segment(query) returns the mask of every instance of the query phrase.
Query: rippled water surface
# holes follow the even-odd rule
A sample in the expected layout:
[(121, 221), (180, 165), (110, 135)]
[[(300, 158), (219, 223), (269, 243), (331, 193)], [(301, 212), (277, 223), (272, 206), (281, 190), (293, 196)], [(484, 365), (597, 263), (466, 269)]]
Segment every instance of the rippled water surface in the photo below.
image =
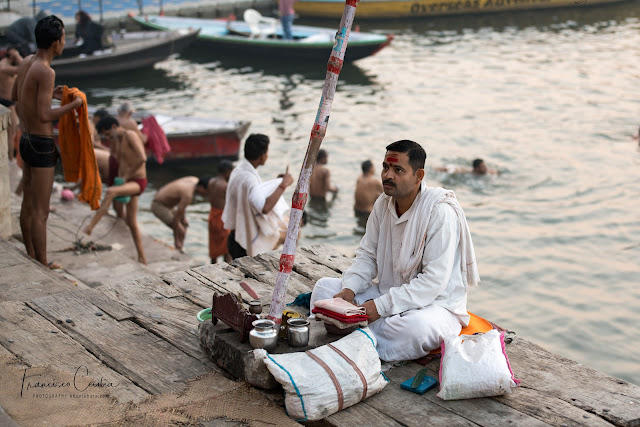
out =
[[(352, 213), (354, 184), (362, 161), (371, 158), (379, 171), (385, 145), (402, 138), (420, 141), (428, 151), (428, 185), (452, 188), (466, 211), (476, 249), (483, 284), (470, 292), (469, 309), (557, 353), (640, 385), (640, 361), (636, 339), (640, 334), (640, 150), (631, 137), (640, 122), (640, 70), (640, 3), (628, 2), (608, 7), (379, 23), (358, 22), (362, 30), (396, 34), (393, 44), (374, 56), (343, 68), (324, 145), (334, 181), (341, 187), (338, 197), (328, 209), (310, 206), (311, 224), (305, 228), (302, 246), (322, 241), (353, 253), (362, 231)], [(137, 108), (179, 115), (228, 117), (253, 121), (250, 131), (265, 133), (272, 138), (269, 163), (258, 170), (264, 178), (274, 177), (290, 164), (293, 171), (299, 171), (323, 87), (324, 71), (301, 64), (276, 64), (220, 59), (214, 49), (190, 50), (179, 57), (162, 62), (153, 70), (73, 83), (86, 90), (93, 105), (113, 106), (130, 99)], [(171, 232), (147, 210), (156, 189), (178, 176), (215, 174), (212, 164), (158, 166), (149, 169), (151, 183), (141, 202), (140, 220), (144, 231), (171, 245)], [(206, 219), (209, 206), (202, 201), (189, 207), (191, 225), (187, 237), (187, 252), (203, 263), (207, 261)], [(430, 167), (448, 164), (468, 165), (476, 156), (504, 173), (496, 177), (476, 178), (434, 172)], [(323, 21), (321, 25), (337, 27), (337, 22)], [(292, 189), (284, 195), (290, 200)]]

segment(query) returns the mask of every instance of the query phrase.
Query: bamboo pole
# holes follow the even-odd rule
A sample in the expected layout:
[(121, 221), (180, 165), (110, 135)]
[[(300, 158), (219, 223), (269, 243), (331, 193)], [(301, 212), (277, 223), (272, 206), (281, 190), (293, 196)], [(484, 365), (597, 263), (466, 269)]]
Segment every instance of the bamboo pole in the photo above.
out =
[(277, 324), (281, 323), (282, 312), (285, 305), (285, 298), (289, 279), (294, 263), (301, 217), (308, 198), (309, 181), (321, 143), (325, 135), (339, 74), (342, 68), (349, 35), (355, 14), (358, 0), (346, 0), (345, 6), (336, 38), (327, 66), (325, 81), (315, 121), (313, 125), (307, 150), (292, 200), (292, 205), (287, 233), (279, 264), (279, 271), (276, 281), (268, 318)]

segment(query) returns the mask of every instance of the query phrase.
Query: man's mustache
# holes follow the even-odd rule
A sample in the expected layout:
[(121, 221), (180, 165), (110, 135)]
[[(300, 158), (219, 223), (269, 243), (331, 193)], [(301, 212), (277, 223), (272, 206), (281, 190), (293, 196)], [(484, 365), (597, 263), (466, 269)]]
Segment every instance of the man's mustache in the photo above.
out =
[(387, 180), (383, 180), (383, 185), (386, 184), (390, 185), (395, 187), (397, 185), (390, 179), (385, 179)]

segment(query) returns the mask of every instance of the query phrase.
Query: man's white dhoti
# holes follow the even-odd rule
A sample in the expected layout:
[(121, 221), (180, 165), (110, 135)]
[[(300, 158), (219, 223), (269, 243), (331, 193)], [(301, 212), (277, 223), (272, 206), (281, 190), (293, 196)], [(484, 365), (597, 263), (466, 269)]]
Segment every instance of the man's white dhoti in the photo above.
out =
[[(417, 359), (426, 355), (431, 351), (439, 347), (445, 336), (458, 335), (462, 327), (457, 316), (441, 306), (437, 305), (431, 305), (417, 309), (408, 310), (402, 313), (378, 319), (368, 326), (376, 338), (379, 357), (388, 362)], [(329, 299), (342, 290), (342, 278), (322, 278), (315, 284), (310, 301), (312, 309), (316, 300)], [(375, 283), (363, 292), (355, 295), (355, 303), (361, 304), (368, 300), (378, 298), (381, 294), (378, 287)]]

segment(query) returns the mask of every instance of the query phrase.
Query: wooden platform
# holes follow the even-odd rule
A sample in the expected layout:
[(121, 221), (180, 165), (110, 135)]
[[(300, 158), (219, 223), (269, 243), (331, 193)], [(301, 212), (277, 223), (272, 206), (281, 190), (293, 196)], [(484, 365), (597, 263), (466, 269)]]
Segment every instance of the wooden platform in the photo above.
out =
[[(50, 366), (60, 371), (70, 371), (86, 365), (93, 378), (103, 377), (120, 384), (109, 391), (117, 400), (112, 421), (139, 420), (143, 415), (152, 426), (169, 416), (182, 417), (180, 422), (205, 425), (211, 417), (197, 415), (235, 403), (241, 408), (223, 415), (223, 421), (241, 421), (249, 425), (294, 424), (283, 412), (281, 391), (268, 397), (231, 378), (208, 360), (198, 341), (196, 312), (210, 306), (213, 291), (239, 292), (247, 302), (252, 298), (237, 284), (241, 278), (252, 285), (265, 304), (269, 304), (278, 269), (279, 253), (274, 252), (251, 258), (238, 259), (233, 264), (209, 265), (158, 277), (147, 276), (135, 280), (84, 288), (60, 289), (37, 296), (31, 294), (24, 300), (7, 298), (0, 288), (0, 357), (14, 357), (13, 364), (25, 367)], [(437, 399), (435, 389), (421, 396), (402, 390), (398, 384), (414, 375), (421, 365), (409, 363), (385, 372), (391, 382), (381, 393), (327, 418), (321, 425), (346, 426), (424, 426), (480, 425), (487, 426), (515, 425), (536, 426), (640, 426), (640, 387), (609, 376), (548, 352), (518, 336), (506, 349), (514, 372), (522, 381), (521, 387), (510, 396), (448, 402)], [(352, 261), (329, 246), (315, 245), (299, 249), (288, 291), (290, 302), (300, 293), (309, 292), (317, 279), (328, 276), (339, 277)], [(196, 401), (188, 392), (192, 379), (204, 377), (198, 384), (210, 394)], [(21, 420), (12, 413), (13, 401), (4, 396), (0, 402), (6, 413), (21, 425)], [(24, 260), (5, 261), (4, 254), (1, 268), (12, 269)], [(437, 376), (439, 359), (427, 364), (432, 376)], [(224, 398), (226, 405), (211, 405), (212, 400)], [(35, 417), (27, 420), (26, 425), (46, 420)], [(128, 400), (136, 404), (120, 412)], [(164, 396), (173, 396), (170, 405)]]

